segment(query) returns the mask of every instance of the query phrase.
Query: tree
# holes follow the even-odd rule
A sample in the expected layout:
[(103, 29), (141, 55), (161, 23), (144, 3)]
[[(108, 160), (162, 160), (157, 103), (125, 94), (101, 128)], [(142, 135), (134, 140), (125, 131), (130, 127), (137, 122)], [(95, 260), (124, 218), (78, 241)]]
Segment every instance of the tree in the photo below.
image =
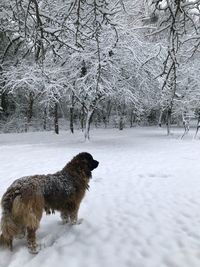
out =
[(156, 18), (156, 20), (150, 20), (151, 23), (156, 22), (158, 28), (151, 33), (155, 35), (164, 32), (167, 34), (167, 44), (168, 42), (167, 53), (165, 59), (163, 63), (163, 70), (160, 74), (160, 78), (161, 76), (163, 81), (162, 87), (161, 114), (160, 119), (161, 119), (163, 112), (166, 111), (167, 117), (167, 131), (170, 135), (170, 127), (172, 114), (177, 93), (178, 76), (180, 72), (179, 70), (181, 65), (186, 63), (183, 54), (184, 56), (187, 45), (191, 40), (195, 40), (192, 46), (191, 52), (186, 54), (187, 60), (197, 52), (199, 45), (199, 30), (197, 22), (198, 18), (200, 1), (189, 1), (185, 0), (169, 1), (155, 0), (157, 1), (149, 1), (149, 5), (151, 6), (151, 11), (150, 18)]

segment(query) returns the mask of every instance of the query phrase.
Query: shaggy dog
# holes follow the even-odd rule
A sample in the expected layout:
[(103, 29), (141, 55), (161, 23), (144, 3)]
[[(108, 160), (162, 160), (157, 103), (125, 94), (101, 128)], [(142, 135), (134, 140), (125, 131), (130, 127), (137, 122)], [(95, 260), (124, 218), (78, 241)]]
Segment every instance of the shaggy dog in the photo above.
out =
[(28, 248), (31, 253), (37, 253), (36, 235), (36, 231), (39, 227), (39, 224), (44, 210), (49, 214), (54, 212), (55, 210), (60, 211), (61, 217), (65, 223), (69, 222), (73, 224), (77, 224), (79, 206), (85, 194), (85, 190), (89, 188), (88, 182), (92, 175), (90, 172), (98, 166), (99, 162), (93, 159), (93, 157), (88, 152), (83, 152), (74, 157), (62, 170), (54, 174), (28, 176), (15, 180), (7, 190), (3, 196), (1, 202), (2, 208), (1, 229), (0, 244), (8, 246), (12, 251), (12, 244), (13, 238), (26, 233), (27, 237)]

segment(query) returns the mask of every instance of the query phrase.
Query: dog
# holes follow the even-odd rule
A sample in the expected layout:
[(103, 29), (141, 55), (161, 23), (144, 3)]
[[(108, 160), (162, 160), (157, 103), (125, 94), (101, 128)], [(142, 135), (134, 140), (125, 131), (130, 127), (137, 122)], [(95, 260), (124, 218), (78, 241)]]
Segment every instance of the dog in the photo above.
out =
[(28, 248), (30, 253), (38, 253), (38, 247), (36, 241), (36, 232), (39, 227), (43, 212), (44, 210), (48, 214), (54, 213), (54, 211), (59, 211), (62, 219), (64, 223), (78, 224), (78, 213), (79, 207), (87, 189), (89, 189), (89, 181), (92, 176), (92, 170), (98, 167), (99, 163), (98, 161), (93, 159), (92, 155), (86, 152), (82, 152), (77, 155), (60, 171), (53, 174), (28, 176), (20, 178), (14, 181), (4, 194), (2, 198), (1, 205), (2, 209), (1, 226), (0, 244), (9, 247), (12, 251), (13, 247), (13, 239), (19, 236), (26, 234)]

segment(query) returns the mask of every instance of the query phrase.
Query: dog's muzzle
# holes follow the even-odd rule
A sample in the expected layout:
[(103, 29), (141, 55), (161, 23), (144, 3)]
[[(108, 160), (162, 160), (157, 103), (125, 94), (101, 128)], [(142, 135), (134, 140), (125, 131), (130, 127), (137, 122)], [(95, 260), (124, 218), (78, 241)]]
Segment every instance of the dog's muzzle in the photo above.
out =
[(98, 161), (94, 160), (93, 161), (92, 166), (92, 170), (98, 167), (99, 163)]

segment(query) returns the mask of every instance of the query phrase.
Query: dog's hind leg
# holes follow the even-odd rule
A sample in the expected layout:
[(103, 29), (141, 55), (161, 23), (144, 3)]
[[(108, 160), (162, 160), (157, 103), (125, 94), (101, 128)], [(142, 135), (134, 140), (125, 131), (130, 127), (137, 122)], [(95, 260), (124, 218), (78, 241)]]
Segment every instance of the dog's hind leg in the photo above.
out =
[[(36, 232), (39, 227), (41, 217), (42, 213), (42, 208), (41, 211), (37, 210), (37, 212), (30, 206), (29, 205), (27, 216), (25, 222), (27, 233), (27, 240), (29, 252), (35, 254), (39, 252), (38, 247), (36, 241)], [(35, 209), (35, 206), (34, 207)]]
[(42, 197), (38, 196), (36, 196), (34, 200), (34, 198), (30, 200), (26, 208), (27, 208), (27, 216), (25, 220), (25, 222), (27, 233), (27, 240), (29, 252), (35, 254), (39, 252), (38, 248), (36, 241), (36, 232), (39, 227), (44, 205), (43, 206), (43, 201)]
[(30, 253), (37, 254), (39, 252), (38, 247), (36, 241), (36, 229), (32, 229), (27, 227), (27, 238), (28, 248)]
[(20, 222), (21, 230), (25, 228), (27, 231), (27, 240), (29, 252), (34, 253), (38, 253), (36, 241), (36, 231), (39, 227), (40, 222), (42, 215), (42, 214), (44, 207), (44, 200), (42, 195), (40, 191), (33, 188), (30, 188), (28, 192), (28, 190), (21, 196), (16, 197), (13, 203), (13, 207), (12, 212), (18, 222)]
[(4, 246), (9, 247), (9, 248), (12, 252), (13, 248), (13, 238), (12, 237), (8, 238), (5, 238), (3, 234), (1, 234), (0, 237), (0, 246)]
[[(36, 232), (39, 227), (41, 217), (42, 213), (42, 209), (40, 214), (39, 210), (37, 210), (37, 212), (30, 206), (29, 207), (27, 215), (25, 222), (27, 233), (27, 241), (29, 252), (35, 254), (39, 252), (38, 247), (36, 241)], [(35, 206), (34, 207), (35, 209)]]

